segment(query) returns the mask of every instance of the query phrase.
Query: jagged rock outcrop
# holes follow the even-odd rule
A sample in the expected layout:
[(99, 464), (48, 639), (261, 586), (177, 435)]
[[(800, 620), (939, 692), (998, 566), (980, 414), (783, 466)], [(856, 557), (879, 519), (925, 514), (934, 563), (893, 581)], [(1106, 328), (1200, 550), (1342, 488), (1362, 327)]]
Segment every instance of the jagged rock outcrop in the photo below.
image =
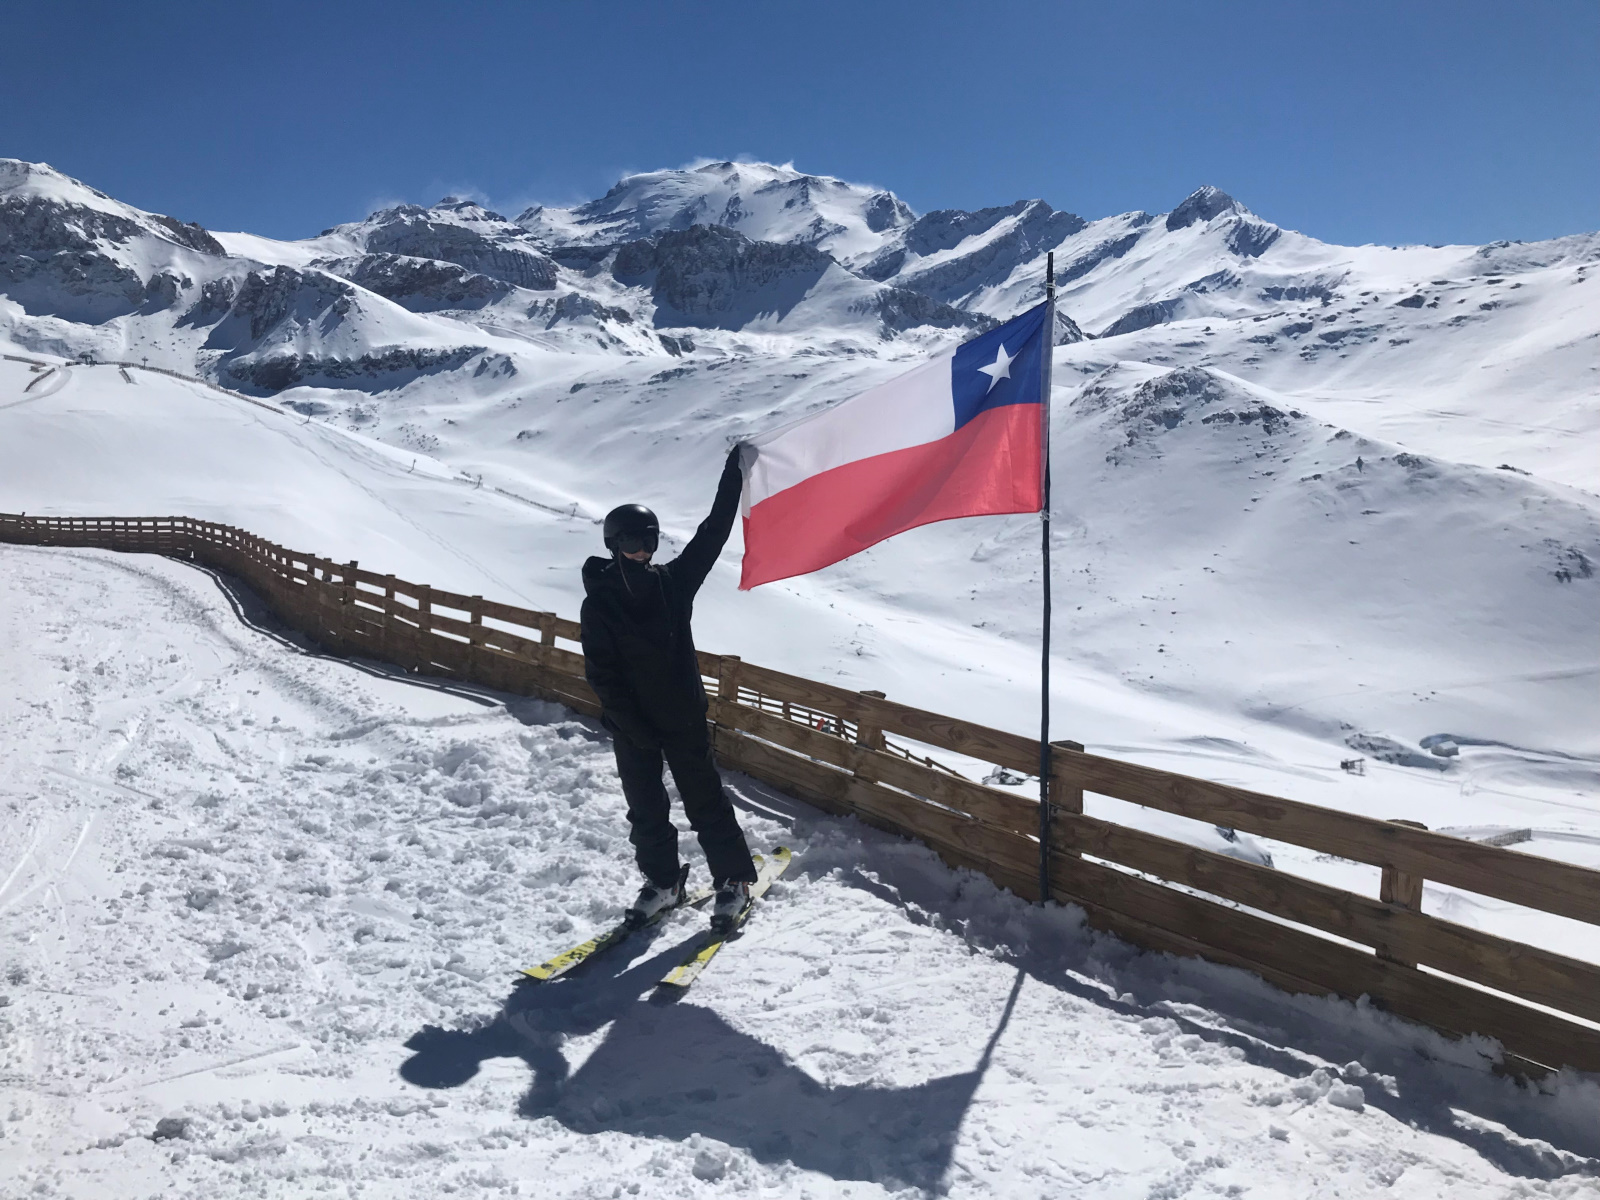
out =
[(1226, 238), (1227, 248), (1240, 257), (1257, 258), (1277, 241), (1282, 231), (1274, 225), (1259, 220), (1230, 195), (1207, 184), (1196, 190), (1168, 214), (1166, 225), (1167, 231), (1177, 231), (1198, 223), (1205, 223), (1227, 214), (1233, 214), (1237, 217), (1230, 224)]
[(469, 270), (453, 262), (395, 254), (369, 254), (356, 259), (318, 260), (317, 265), (415, 312), (425, 312), (443, 309), (479, 308), (503, 299), (513, 291), (512, 283)]
[[(1086, 226), (1086, 222), (1075, 214), (1056, 211), (1043, 201), (1033, 200), (971, 212), (943, 210), (926, 214), (906, 230), (902, 245), (889, 248), (859, 270), (865, 277), (883, 280), (893, 277), (896, 284), (951, 303), (983, 288), (1003, 283), (1019, 265), (1046, 252)], [(1003, 234), (977, 242), (971, 252), (924, 267), (917, 260), (952, 250), (968, 239), (980, 239), (1004, 221), (1010, 224)]]
[(966, 312), (915, 291), (902, 288), (885, 288), (857, 311), (871, 311), (880, 318), (886, 333), (896, 333), (921, 326), (949, 329), (964, 329), (979, 333), (998, 325), (999, 321), (984, 314)]
[(761, 316), (784, 317), (825, 282), (847, 300), (846, 311), (878, 316), (885, 334), (920, 326), (984, 329), (995, 323), (989, 317), (964, 312), (911, 289), (877, 287), (847, 272), (830, 255), (809, 245), (752, 241), (732, 229), (714, 225), (669, 232), (652, 239), (628, 243), (618, 249), (612, 262), (613, 277), (625, 285), (650, 287), (658, 326), (739, 329)]
[[(280, 266), (250, 271), (237, 285), (233, 298), (205, 343), (205, 349), (218, 349), (236, 353), (254, 346), (291, 317), (302, 326), (314, 324), (325, 334), (355, 309), (356, 290), (349, 284), (327, 273)], [(203, 288), (202, 299), (185, 317), (198, 325), (196, 314), (204, 302), (213, 307), (226, 291), (222, 280), (212, 300), (207, 303)]]
[(469, 202), (448, 198), (432, 208), (405, 204), (374, 215), (363, 227), (361, 238), (368, 253), (394, 255), (451, 262), (474, 273), (532, 290), (550, 290), (556, 286), (557, 267), (550, 257), (528, 241), (524, 231), (492, 212)]
[(1086, 340), (1086, 335), (1073, 319), (1058, 307), (1055, 313), (1055, 326), (1052, 344), (1056, 346), (1072, 344)]
[(207, 281), (201, 285), (198, 296), (187, 312), (177, 319), (176, 325), (180, 327), (204, 327), (220, 320), (233, 305), (236, 291), (234, 280), (228, 276)]
[(1277, 241), (1282, 231), (1273, 224), (1241, 218), (1228, 233), (1227, 246), (1231, 251), (1243, 257), (1257, 258)]
[[(168, 216), (141, 213), (44, 165), (0, 159), (0, 291), (33, 315), (49, 315), (86, 323), (98, 323), (139, 310), (154, 312), (176, 303), (178, 291), (189, 283), (180, 272), (141, 269), (141, 262), (171, 255), (171, 246), (206, 256), (223, 257), (223, 247), (199, 225), (182, 223)], [(149, 251), (151, 242), (166, 245), (165, 255)]]
[(1102, 331), (1099, 337), (1108, 338), (1149, 328), (1171, 320), (1180, 303), (1178, 299), (1168, 299), (1139, 305), (1124, 314)]
[(606, 305), (590, 297), (570, 291), (552, 300), (540, 300), (529, 306), (526, 316), (545, 319), (547, 330), (562, 322), (591, 318), (596, 321), (613, 321), (623, 324), (631, 324), (634, 316), (624, 308)]
[(1169, 213), (1166, 220), (1167, 231), (1175, 231), (1199, 222), (1207, 222), (1224, 213), (1244, 211), (1243, 207), (1230, 195), (1211, 185), (1204, 185), (1194, 191)]
[[(1058, 284), (1066, 284), (1084, 276), (1106, 261), (1124, 257), (1139, 241), (1144, 234), (1141, 228), (1103, 242), (1069, 261), (1058, 263), (1056, 276)], [(1140, 224), (1148, 224), (1149, 218)]]
[(684, 325), (714, 328), (740, 328), (760, 312), (787, 313), (836, 265), (829, 255), (810, 246), (754, 242), (731, 229), (712, 225), (665, 233), (655, 240), (630, 242), (618, 249), (611, 271), (623, 284), (649, 286), (658, 311), (657, 325)]
[(271, 393), (308, 381), (323, 382), (346, 382), (359, 379), (382, 380), (389, 386), (397, 386), (420, 374), (458, 368), (486, 349), (480, 345), (444, 348), (420, 348), (396, 346), (350, 358), (289, 353), (232, 361), (223, 368), (222, 374), (235, 385)]

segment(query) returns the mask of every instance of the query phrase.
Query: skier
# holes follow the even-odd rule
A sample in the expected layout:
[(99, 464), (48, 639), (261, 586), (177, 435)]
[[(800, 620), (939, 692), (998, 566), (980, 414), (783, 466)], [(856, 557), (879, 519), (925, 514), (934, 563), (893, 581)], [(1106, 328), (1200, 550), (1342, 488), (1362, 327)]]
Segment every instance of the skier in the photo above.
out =
[(602, 703), (602, 722), (611, 733), (638, 865), (646, 881), (626, 918), (636, 925), (683, 900), (688, 867), (679, 863), (678, 841), (663, 780), (663, 760), (672, 773), (688, 819), (705, 854), (716, 890), (711, 917), (713, 928), (726, 929), (749, 902), (750, 884), (758, 878), (754, 862), (713, 760), (706, 724), (707, 703), (691, 632), (692, 601), (728, 539), (741, 493), (740, 447), (729, 453), (711, 511), (677, 559), (659, 566), (650, 562), (658, 545), (659, 525), (655, 514), (638, 503), (618, 506), (604, 518), (603, 537), (611, 558), (590, 557), (581, 569), (586, 595), (580, 612), (586, 678)]

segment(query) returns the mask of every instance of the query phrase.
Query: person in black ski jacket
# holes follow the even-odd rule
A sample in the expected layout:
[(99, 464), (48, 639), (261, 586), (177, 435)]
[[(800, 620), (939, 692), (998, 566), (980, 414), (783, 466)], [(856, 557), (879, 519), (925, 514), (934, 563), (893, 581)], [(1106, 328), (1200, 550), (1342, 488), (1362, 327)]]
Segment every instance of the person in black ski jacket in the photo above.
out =
[(752, 856), (714, 763), (706, 723), (708, 706), (691, 632), (693, 600), (729, 537), (742, 490), (738, 446), (729, 454), (710, 513), (679, 556), (666, 564), (651, 563), (660, 532), (654, 513), (640, 505), (624, 505), (608, 514), (603, 532), (611, 558), (589, 557), (581, 571), (586, 593), (580, 614), (586, 678), (601, 701), (602, 722), (611, 733), (638, 865), (647, 882), (627, 916), (640, 923), (682, 900), (687, 869), (678, 862), (678, 841), (663, 780), (663, 762), (671, 770), (690, 825), (695, 830), (717, 889), (712, 923), (725, 923), (748, 902), (748, 885), (757, 878)]

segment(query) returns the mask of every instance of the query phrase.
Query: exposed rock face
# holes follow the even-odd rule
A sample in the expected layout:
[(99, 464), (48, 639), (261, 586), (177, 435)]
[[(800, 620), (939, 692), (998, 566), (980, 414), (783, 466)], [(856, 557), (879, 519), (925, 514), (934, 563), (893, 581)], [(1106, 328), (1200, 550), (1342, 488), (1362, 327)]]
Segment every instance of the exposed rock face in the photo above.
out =
[(504, 298), (512, 292), (513, 285), (503, 280), (470, 271), (452, 262), (394, 254), (369, 254), (357, 259), (323, 260), (315, 264), (391, 300), (414, 312), (481, 307)]
[(232, 278), (223, 278), (206, 281), (201, 287), (199, 296), (191, 307), (176, 323), (180, 327), (184, 326), (199, 327), (211, 324), (220, 319), (232, 306), (235, 296), (235, 285)]
[(1107, 338), (1144, 329), (1170, 321), (1180, 302), (1176, 298), (1139, 305), (1130, 310), (1103, 331), (1099, 336)]
[(787, 312), (811, 290), (834, 263), (830, 256), (810, 246), (754, 242), (731, 229), (719, 226), (697, 226), (661, 235), (658, 240), (629, 243), (618, 250), (612, 273), (621, 282), (639, 285), (649, 281), (653, 301), (666, 319), (658, 318), (657, 324), (698, 326), (710, 328), (740, 328), (761, 311)]
[(1230, 195), (1214, 187), (1208, 185), (1200, 187), (1169, 213), (1165, 226), (1170, 231), (1184, 229), (1194, 224), (1207, 222), (1225, 214), (1237, 214), (1228, 231), (1226, 244), (1233, 253), (1246, 258), (1258, 257), (1279, 239), (1282, 230), (1272, 224), (1258, 220)]
[(1077, 343), (1085, 340), (1086, 336), (1076, 322), (1065, 313), (1058, 308), (1055, 313), (1055, 330), (1052, 344), (1057, 346)]
[(31, 315), (50, 315), (93, 324), (134, 311), (145, 301), (145, 281), (135, 270), (104, 250), (102, 242), (126, 244), (146, 231), (135, 221), (115, 214), (28, 197), (0, 200), (0, 290)]
[(1055, 211), (1043, 201), (1033, 200), (971, 213), (945, 211), (928, 214), (906, 231), (906, 249), (923, 257), (953, 248), (967, 238), (986, 233), (1003, 221), (1015, 218), (1009, 230), (983, 242), (967, 254), (922, 269), (913, 262), (894, 282), (944, 301), (956, 301), (982, 288), (1003, 283), (1022, 262), (1034, 259), (1085, 227), (1086, 222), (1072, 213)]
[(169, 216), (155, 214), (151, 219), (168, 233), (174, 241), (198, 252), (219, 257), (226, 257), (226, 251), (222, 246), (210, 233), (197, 223), (182, 223)]
[(1242, 257), (1258, 257), (1274, 244), (1282, 233), (1278, 227), (1267, 223), (1250, 220), (1239, 220), (1229, 234), (1227, 244), (1229, 249)]
[[(738, 329), (764, 314), (785, 315), (833, 271), (838, 281), (851, 282), (850, 277), (830, 255), (809, 245), (754, 242), (735, 231), (721, 226), (695, 226), (619, 247), (613, 261), (612, 274), (625, 285), (648, 285), (657, 308), (656, 325)], [(995, 324), (990, 318), (957, 310), (925, 295), (905, 289), (887, 288), (868, 293), (850, 304), (851, 311), (878, 315), (887, 334), (922, 325), (984, 329)]]
[(1138, 230), (1102, 243), (1068, 263), (1058, 265), (1057, 276), (1058, 283), (1067, 283), (1085, 275), (1107, 260), (1125, 256), (1141, 238), (1143, 231)]
[(609, 320), (628, 325), (634, 318), (626, 309), (606, 305), (578, 293), (568, 292), (553, 300), (541, 300), (530, 306), (526, 315), (537, 318), (542, 317), (546, 319), (546, 328), (552, 328), (561, 322), (590, 318), (599, 321)]
[(915, 218), (911, 209), (890, 192), (877, 192), (865, 206), (864, 213), (868, 228), (874, 232), (883, 232), (912, 222)]
[(227, 365), (222, 374), (236, 384), (267, 392), (276, 392), (309, 380), (325, 381), (382, 380), (389, 386), (398, 386), (419, 374), (457, 368), (486, 350), (480, 346), (429, 349), (396, 346), (353, 358), (323, 357), (293, 353), (235, 361)]
[(155, 240), (209, 256), (224, 257), (223, 248), (201, 226), (127, 208), (99, 193), (42, 166), (6, 160), (0, 173), (0, 185), (25, 185), (36, 179), (65, 185), (75, 196), (105, 200), (105, 207), (51, 198), (22, 188), (0, 199), (0, 290), (33, 315), (49, 315), (96, 324), (138, 310), (155, 311), (173, 304), (184, 281), (178, 274), (156, 272), (148, 281), (130, 261), (129, 250), (141, 241)]
[(1165, 226), (1170, 232), (1185, 228), (1197, 222), (1207, 222), (1226, 212), (1242, 211), (1242, 206), (1230, 195), (1210, 185), (1205, 185), (1196, 190), (1168, 214)]
[[(456, 264), (472, 272), (536, 291), (554, 288), (557, 276), (554, 261), (526, 240), (523, 232), (496, 214), (465, 202), (448, 200), (432, 209), (407, 204), (376, 215), (364, 241), (368, 252), (437, 260)], [(441, 215), (468, 218), (464, 220), (441, 220)]]
[(901, 288), (887, 288), (878, 293), (870, 309), (862, 310), (877, 312), (887, 333), (895, 333), (919, 326), (968, 329), (976, 333), (995, 327), (1000, 322), (983, 314), (966, 312), (931, 298), (919, 292)]
[(659, 312), (657, 324), (736, 328), (760, 310), (785, 312), (803, 298), (833, 264), (831, 257), (809, 246), (753, 242), (732, 230), (718, 226), (695, 226), (686, 230), (668, 233), (655, 240), (633, 242), (618, 248), (612, 274), (623, 284), (648, 285)]
[(316, 321), (325, 333), (353, 310), (356, 292), (348, 283), (319, 271), (307, 271), (280, 266), (249, 272), (239, 284), (229, 309), (205, 343), (205, 348), (238, 352), (260, 341), (292, 316), (304, 325)]

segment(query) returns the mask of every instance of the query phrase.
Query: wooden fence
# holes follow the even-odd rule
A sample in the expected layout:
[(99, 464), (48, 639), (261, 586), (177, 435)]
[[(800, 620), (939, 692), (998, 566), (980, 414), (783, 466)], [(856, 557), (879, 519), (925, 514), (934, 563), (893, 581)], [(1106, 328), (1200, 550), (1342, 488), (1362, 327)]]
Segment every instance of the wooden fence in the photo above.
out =
[[(1502, 1042), (1505, 1070), (1532, 1076), (1562, 1066), (1600, 1073), (1600, 966), (1426, 915), (1420, 909), (1425, 879), (1591, 924), (1600, 924), (1600, 871), (1431, 832), (1415, 823), (1382, 821), (1086, 753), (1074, 743), (1053, 743), (1051, 892), (1082, 906), (1091, 924), (1141, 946), (1241, 967), (1293, 992), (1369, 997), (1382, 1008), (1453, 1035), (1480, 1033)], [(952, 865), (976, 869), (1025, 899), (1038, 897), (1038, 802), (970, 780), (893, 739), (898, 737), (1026, 773), (1038, 770), (1038, 742), (1030, 738), (702, 651), (714, 748), (723, 763), (823, 809), (925, 842)], [(0, 514), (0, 542), (105, 548), (187, 557), (245, 580), (285, 622), (328, 649), (516, 693), (550, 698), (593, 716), (599, 706), (582, 673), (576, 621), (447, 591), (283, 548), (236, 528), (185, 518), (38, 518)], [(1086, 791), (1381, 867), (1380, 895), (1366, 896), (1086, 815), (1081, 798)]]

